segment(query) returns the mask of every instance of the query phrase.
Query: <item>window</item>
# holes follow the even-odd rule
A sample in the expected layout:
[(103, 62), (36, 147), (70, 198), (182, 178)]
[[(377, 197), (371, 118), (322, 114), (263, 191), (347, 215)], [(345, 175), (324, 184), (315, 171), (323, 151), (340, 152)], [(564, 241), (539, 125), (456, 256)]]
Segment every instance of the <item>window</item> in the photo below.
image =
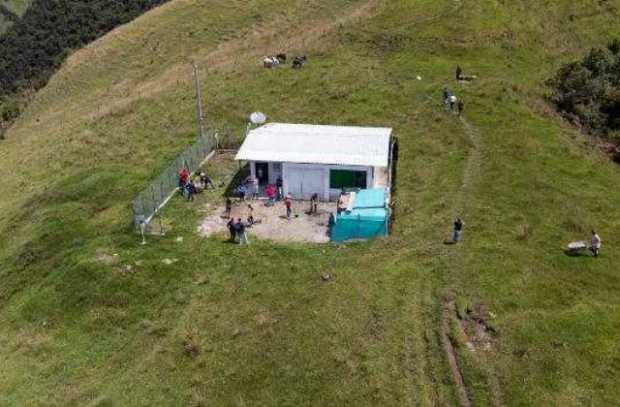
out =
[(330, 188), (333, 189), (360, 188), (362, 189), (367, 187), (367, 171), (337, 170), (330, 170)]

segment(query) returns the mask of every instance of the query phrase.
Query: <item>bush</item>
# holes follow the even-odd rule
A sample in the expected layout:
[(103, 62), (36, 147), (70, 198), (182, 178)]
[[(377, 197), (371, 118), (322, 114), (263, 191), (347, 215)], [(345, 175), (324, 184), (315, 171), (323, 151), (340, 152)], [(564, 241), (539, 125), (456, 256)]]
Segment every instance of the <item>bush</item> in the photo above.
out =
[(551, 99), (563, 116), (591, 134), (606, 136), (612, 136), (620, 130), (620, 40), (614, 40), (605, 49), (594, 48), (580, 61), (564, 65), (548, 83), (553, 89)]
[(23, 92), (28, 89), (37, 90), (46, 84), (48, 79), (61, 64), (71, 49), (78, 49), (108, 32), (117, 26), (128, 22), (154, 6), (164, 3), (165, 0), (34, 0), (22, 17), (16, 20), (0, 38), (0, 97)]

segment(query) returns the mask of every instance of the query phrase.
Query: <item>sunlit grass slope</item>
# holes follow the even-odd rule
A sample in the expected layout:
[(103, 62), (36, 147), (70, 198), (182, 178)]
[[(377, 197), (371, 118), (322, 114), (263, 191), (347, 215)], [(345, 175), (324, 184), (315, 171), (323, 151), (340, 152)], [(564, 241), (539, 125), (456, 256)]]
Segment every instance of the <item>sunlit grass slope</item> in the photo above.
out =
[[(174, 0), (73, 54), (0, 143), (0, 360), (0, 405), (453, 405), (458, 399), (440, 337), (443, 299), (455, 295), (459, 306), (481, 304), (490, 308), (498, 335), (490, 351), (456, 347), (468, 395), (476, 405), (607, 405), (619, 400), (620, 278), (617, 271), (620, 188), (620, 170), (585, 143), (583, 137), (557, 119), (544, 104), (544, 81), (562, 64), (620, 34), (618, 7), (614, 2), (585, 1), (321, 0)], [(166, 236), (142, 247), (130, 227), (130, 200), (196, 136), (191, 71), (192, 60), (202, 67), (208, 122), (239, 129), (250, 112), (261, 109), (274, 121), (393, 126), (400, 139), (396, 225), (388, 240), (342, 246), (277, 245), (258, 241), (243, 249), (195, 233), (205, 205), (222, 200), (213, 194), (190, 204), (175, 199), (164, 215), (174, 229)], [(585, 236), (595, 227), (605, 241), (601, 258), (568, 258), (561, 252), (565, 243)], [(280, 51), (310, 56), (304, 70), (263, 70), (260, 57)], [(439, 98), (446, 84), (465, 99), (464, 120), (442, 111)], [(442, 245), (457, 212), (466, 218), (465, 242), (456, 248)], [(457, 62), (479, 79), (463, 86), (452, 81)], [(200, 350), (193, 358), (183, 351), (188, 341)], [(332, 271), (335, 281), (323, 285), (320, 272)], [(215, 175), (226, 170), (214, 164)]]

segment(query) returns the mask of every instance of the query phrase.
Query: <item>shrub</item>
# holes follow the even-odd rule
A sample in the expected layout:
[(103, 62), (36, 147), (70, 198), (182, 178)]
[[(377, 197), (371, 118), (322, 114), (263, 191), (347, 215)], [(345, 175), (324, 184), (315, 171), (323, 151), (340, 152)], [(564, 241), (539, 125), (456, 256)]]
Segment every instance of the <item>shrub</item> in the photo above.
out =
[(602, 49), (598, 48), (592, 49), (582, 60), (564, 65), (548, 83), (553, 89), (551, 99), (563, 116), (589, 133), (604, 136), (614, 136), (620, 129), (620, 40), (614, 40), (607, 47)]
[(125, 0), (34, 0), (22, 17), (17, 19), (0, 37), (0, 97), (23, 92), (28, 89), (36, 90), (46, 84), (48, 79), (62, 63), (70, 50), (79, 48), (103, 35), (117, 26), (128, 22), (154, 6), (164, 3), (167, 0), (141, 0), (137, 1)]

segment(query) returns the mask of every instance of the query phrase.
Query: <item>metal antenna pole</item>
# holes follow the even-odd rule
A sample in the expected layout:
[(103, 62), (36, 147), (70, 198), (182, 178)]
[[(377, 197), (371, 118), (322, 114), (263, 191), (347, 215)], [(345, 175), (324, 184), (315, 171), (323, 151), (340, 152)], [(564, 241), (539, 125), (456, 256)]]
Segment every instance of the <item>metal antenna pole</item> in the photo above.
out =
[(193, 62), (193, 68), (194, 82), (196, 94), (197, 111), (199, 132), (202, 139), (205, 135), (204, 119), (203, 108), (202, 94), (199, 80), (199, 73), (198, 66)]

